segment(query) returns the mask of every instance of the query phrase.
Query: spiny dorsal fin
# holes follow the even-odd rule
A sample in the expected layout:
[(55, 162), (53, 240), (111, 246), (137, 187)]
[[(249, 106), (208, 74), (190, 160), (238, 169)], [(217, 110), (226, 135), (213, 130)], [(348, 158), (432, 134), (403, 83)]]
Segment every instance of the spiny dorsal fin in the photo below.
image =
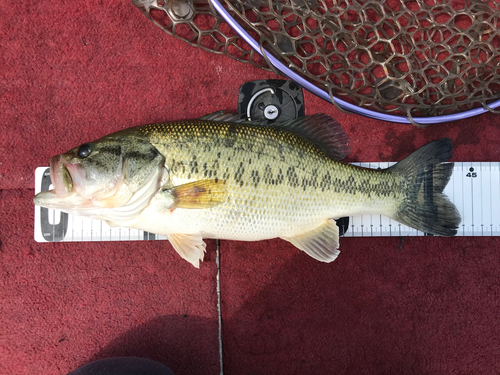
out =
[(281, 122), (277, 122), (270, 125), (264, 120), (249, 121), (245, 116), (226, 111), (219, 111), (200, 117), (201, 120), (239, 123), (243, 123), (255, 125), (270, 126), (292, 132), (306, 139), (314, 144), (318, 147), (329, 157), (336, 160), (341, 160), (350, 154), (349, 138), (339, 123), (327, 114), (316, 114), (297, 118)]
[(227, 110), (220, 110), (203, 116), (202, 116), (197, 119), (201, 120), (219, 122), (228, 122), (239, 123), (246, 122), (250, 123), (246, 116)]
[(325, 114), (315, 114), (309, 116), (301, 117), (283, 122), (273, 124), (274, 127), (284, 129), (292, 132), (310, 141), (322, 150), (329, 157), (336, 160), (343, 160), (351, 151), (349, 144), (349, 138), (339, 123), (331, 117)]

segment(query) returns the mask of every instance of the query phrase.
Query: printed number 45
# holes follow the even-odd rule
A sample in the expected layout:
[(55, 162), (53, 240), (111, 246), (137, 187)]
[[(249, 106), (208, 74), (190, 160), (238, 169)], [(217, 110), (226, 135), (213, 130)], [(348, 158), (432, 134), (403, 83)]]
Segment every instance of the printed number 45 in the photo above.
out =
[(466, 174), (466, 177), (472, 178), (476, 178), (478, 173), (474, 172), (474, 168), (472, 167), (469, 168), (469, 173)]

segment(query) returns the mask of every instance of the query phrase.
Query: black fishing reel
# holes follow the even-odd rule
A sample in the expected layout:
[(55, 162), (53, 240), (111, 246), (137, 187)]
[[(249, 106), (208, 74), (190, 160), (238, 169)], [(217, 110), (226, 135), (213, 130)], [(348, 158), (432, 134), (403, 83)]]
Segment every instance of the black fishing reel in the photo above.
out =
[[(260, 120), (264, 123), (270, 125), (277, 122), (281, 122), (304, 116), (305, 116), (305, 108), (302, 88), (293, 81), (285, 80), (269, 79), (271, 80), (263, 80), (246, 82), (240, 88), (238, 106), (239, 113), (250, 120)], [(339, 230), (339, 235), (343, 236), (348, 229), (349, 223), (349, 218), (345, 217), (336, 220)]]

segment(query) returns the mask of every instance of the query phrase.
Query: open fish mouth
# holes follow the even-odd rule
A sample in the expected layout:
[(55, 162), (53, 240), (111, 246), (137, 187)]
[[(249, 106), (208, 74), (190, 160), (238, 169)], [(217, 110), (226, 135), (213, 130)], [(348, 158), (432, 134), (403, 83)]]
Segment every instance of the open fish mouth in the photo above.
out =
[(58, 155), (51, 158), (50, 165), (50, 175), (52, 184), (54, 188), (54, 192), (58, 198), (63, 198), (72, 193), (76, 185), (82, 182), (84, 173), (82, 169), (75, 165), (67, 162), (59, 155)]
[(52, 157), (50, 161), (50, 176), (53, 187), (51, 190), (38, 193), (34, 198), (34, 203), (42, 207), (60, 209), (67, 211), (88, 204), (88, 200), (80, 195), (79, 191), (84, 183), (86, 174), (83, 168), (78, 165), (73, 164), (65, 160), (65, 154)]

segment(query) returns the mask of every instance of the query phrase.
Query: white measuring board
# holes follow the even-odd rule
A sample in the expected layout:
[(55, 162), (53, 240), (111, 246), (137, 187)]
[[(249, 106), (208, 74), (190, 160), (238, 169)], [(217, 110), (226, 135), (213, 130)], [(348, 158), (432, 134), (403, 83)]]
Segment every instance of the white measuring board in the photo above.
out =
[[(500, 236), (500, 162), (455, 162), (454, 171), (450, 180), (444, 192), (456, 206), (462, 217), (462, 221), (459, 226), (457, 236)], [(57, 210), (42, 208), (35, 205), (35, 230), (34, 237), (37, 242), (106, 241), (155, 240), (167, 240), (165, 236), (153, 234), (135, 229), (110, 227), (102, 221), (64, 213)], [(349, 217), (348, 224), (340, 229), (345, 231), (344, 237), (401, 236), (426, 236), (427, 234), (401, 224), (382, 215), (362, 215)], [(50, 177), (50, 169), (46, 167), (38, 167), (35, 173), (35, 194), (51, 188)], [(371, 168), (386, 168), (396, 163), (374, 162), (370, 163), (352, 163), (361, 166)]]

